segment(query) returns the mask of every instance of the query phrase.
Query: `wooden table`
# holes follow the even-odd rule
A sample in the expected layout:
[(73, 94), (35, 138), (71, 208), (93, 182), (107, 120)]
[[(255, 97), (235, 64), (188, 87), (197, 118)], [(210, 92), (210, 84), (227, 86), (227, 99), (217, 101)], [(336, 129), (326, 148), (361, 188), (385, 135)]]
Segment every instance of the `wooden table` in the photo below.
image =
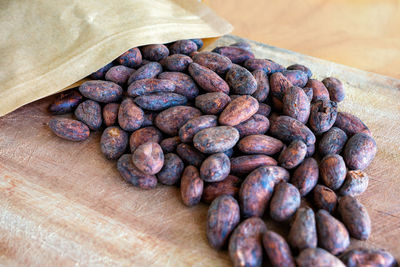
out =
[[(100, 152), (99, 143), (100, 133), (93, 133), (89, 139), (79, 144), (63, 140), (51, 133), (46, 124), (50, 117), (46, 110), (52, 96), (23, 107), (12, 113), (0, 118), (0, 265), (25, 266), (121, 266), (230, 266), (228, 253), (214, 251), (207, 243), (205, 229), (207, 206), (203, 204), (188, 209), (181, 203), (179, 191), (176, 187), (158, 186), (155, 190), (146, 191), (140, 190), (124, 182), (116, 170), (115, 162), (107, 161)], [(371, 166), (366, 171), (370, 177), (370, 187), (359, 199), (366, 206), (372, 219), (372, 234), (368, 242), (352, 241), (352, 247), (359, 246), (386, 248), (400, 260), (399, 238), (400, 234), (400, 182), (399, 177), (400, 167), (400, 80), (389, 78), (257, 43), (251, 42), (256, 56), (270, 58), (286, 65), (299, 62), (311, 67), (317, 79), (332, 75), (345, 81), (347, 97), (339, 109), (349, 111), (360, 117), (370, 128), (378, 144), (379, 151)], [(227, 36), (217, 41), (216, 45), (237, 42), (240, 38)], [(282, 234), (287, 234), (288, 226), (278, 228)], [(277, 227), (269, 222), (267, 227)]]
[(225, 1), (221, 0), (202, 0), (217, 12), (216, 13), (228, 20), (235, 28), (232, 34), (275, 46), (365, 70), (393, 77), (400, 78), (400, 0), (306, 0), (302, 1), (296, 0), (254, 0), (250, 1), (236, 0)]

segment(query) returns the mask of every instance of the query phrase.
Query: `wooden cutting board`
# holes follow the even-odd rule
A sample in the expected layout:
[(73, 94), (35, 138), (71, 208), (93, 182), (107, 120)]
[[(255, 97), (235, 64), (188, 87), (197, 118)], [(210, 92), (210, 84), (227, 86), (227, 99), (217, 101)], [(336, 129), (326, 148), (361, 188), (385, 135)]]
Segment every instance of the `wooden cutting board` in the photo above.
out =
[[(177, 187), (158, 186), (155, 190), (143, 191), (125, 183), (119, 175), (114, 162), (106, 160), (102, 155), (99, 148), (100, 133), (92, 133), (89, 139), (80, 143), (65, 141), (52, 134), (46, 124), (51, 116), (45, 111), (53, 96), (23, 107), (12, 113), (0, 118), (0, 265), (23, 266), (133, 266), (229, 266), (230, 262), (227, 252), (217, 252), (210, 248), (206, 240), (205, 229), (207, 206), (203, 204), (188, 209), (181, 202)], [(385, 248), (400, 260), (400, 80), (390, 78), (366, 72), (250, 41), (257, 57), (270, 58), (284, 65), (288, 65), (296, 62), (309, 66), (317, 79), (333, 75), (345, 82), (347, 96), (339, 108), (357, 115), (369, 126), (377, 142), (379, 150), (375, 160), (366, 171), (370, 177), (369, 189), (359, 198), (369, 211), (372, 221), (372, 234), (368, 242), (352, 241), (352, 246)], [(229, 35), (219, 39), (214, 45), (229, 44), (242, 39)], [(280, 233), (287, 234), (287, 226), (279, 228)]]

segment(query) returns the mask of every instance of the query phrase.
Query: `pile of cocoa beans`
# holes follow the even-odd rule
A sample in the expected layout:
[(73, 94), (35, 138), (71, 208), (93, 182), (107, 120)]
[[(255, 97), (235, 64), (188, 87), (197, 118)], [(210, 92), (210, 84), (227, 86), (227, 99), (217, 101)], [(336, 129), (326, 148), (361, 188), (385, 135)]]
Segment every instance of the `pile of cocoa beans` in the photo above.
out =
[[(342, 81), (330, 76), (320, 81), (312, 78), (312, 72), (306, 66), (295, 64), (286, 68), (272, 60), (255, 58), (248, 43), (243, 42), (216, 48), (209, 52), (198, 52), (203, 44), (199, 38), (164, 44), (154, 44), (130, 49), (112, 62), (90, 75), (91, 80), (84, 83), (78, 88), (61, 94), (48, 108), (52, 114), (74, 113), (75, 118), (57, 117), (51, 119), (48, 126), (59, 137), (73, 141), (87, 140), (91, 131), (102, 131), (100, 149), (108, 160), (117, 160), (117, 168), (123, 179), (137, 187), (144, 189), (154, 189), (158, 183), (179, 186), (183, 203), (190, 207), (202, 201), (210, 205), (206, 225), (209, 244), (217, 250), (228, 248), (233, 266), (260, 266), (266, 257), (273, 266), (397, 266), (396, 260), (387, 251), (358, 248), (349, 251), (350, 237), (360, 240), (369, 239), (371, 223), (367, 210), (355, 197), (367, 189), (369, 177), (364, 171), (372, 161), (377, 151), (377, 147), (369, 129), (358, 117), (338, 110), (338, 104), (346, 97)], [(265, 220), (273, 220), (288, 228), (288, 236), (284, 237), (266, 227)]]

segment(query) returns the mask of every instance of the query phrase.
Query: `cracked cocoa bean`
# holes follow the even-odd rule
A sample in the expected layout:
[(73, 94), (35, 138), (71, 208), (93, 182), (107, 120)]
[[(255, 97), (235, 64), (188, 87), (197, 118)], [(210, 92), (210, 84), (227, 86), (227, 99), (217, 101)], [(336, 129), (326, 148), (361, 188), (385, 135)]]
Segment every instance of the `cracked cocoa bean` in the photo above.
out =
[(161, 148), (158, 143), (149, 142), (141, 145), (137, 147), (137, 148), (132, 155), (132, 161), (137, 168), (144, 173), (148, 174), (153, 175), (157, 173), (162, 169), (164, 162), (164, 155)]
[(352, 171), (348, 171), (344, 182), (342, 186), (339, 191), (339, 194), (344, 196), (345, 195), (356, 196), (361, 194), (367, 189), (369, 181), (368, 175), (364, 172), (360, 170), (354, 170)]

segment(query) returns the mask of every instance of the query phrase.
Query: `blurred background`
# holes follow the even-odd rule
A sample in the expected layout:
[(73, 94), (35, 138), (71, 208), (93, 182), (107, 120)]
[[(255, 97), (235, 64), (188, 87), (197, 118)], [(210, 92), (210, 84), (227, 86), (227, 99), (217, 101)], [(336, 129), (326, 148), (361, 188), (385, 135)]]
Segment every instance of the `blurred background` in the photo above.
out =
[(400, 0), (265, 0), (253, 0), (249, 1), (237, 0), (202, 0), (209, 6), (234, 26), (233, 34), (246, 38), (338, 63), (381, 74), (393, 77), (400, 78)]

